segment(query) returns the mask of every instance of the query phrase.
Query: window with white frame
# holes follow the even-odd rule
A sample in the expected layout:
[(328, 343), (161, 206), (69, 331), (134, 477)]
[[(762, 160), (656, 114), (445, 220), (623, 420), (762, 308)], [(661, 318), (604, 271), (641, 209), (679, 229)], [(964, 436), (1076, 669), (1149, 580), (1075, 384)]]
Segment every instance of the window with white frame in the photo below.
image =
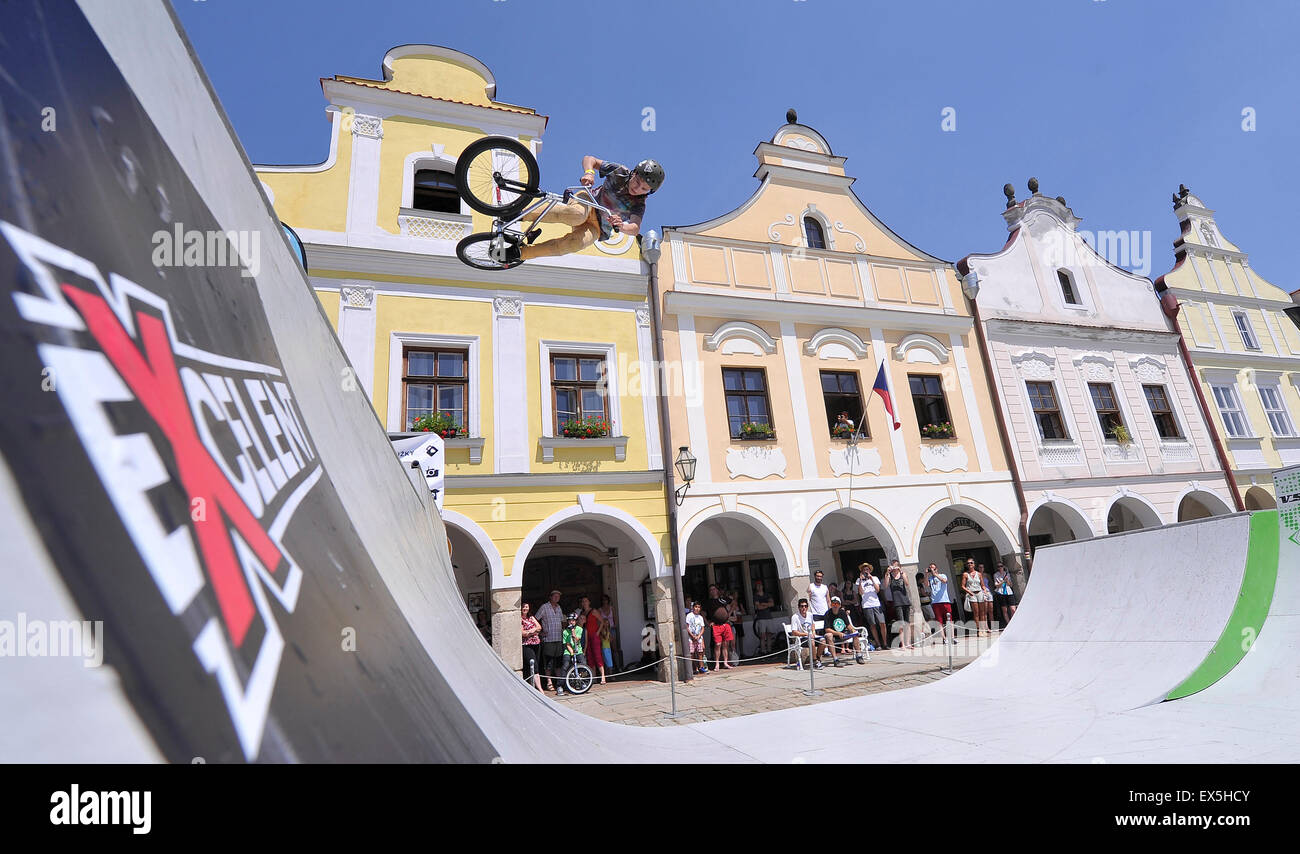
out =
[(1249, 318), (1244, 311), (1232, 311), (1233, 317), (1242, 339), (1243, 345), (1246, 349), (1255, 350), (1261, 349), (1253, 331)]
[(1065, 428), (1053, 383), (1049, 382), (1026, 382), (1026, 388), (1037, 425), (1042, 439), (1046, 441), (1055, 441), (1066, 440), (1070, 438)]
[(1280, 437), (1295, 437), (1295, 431), (1278, 386), (1266, 386), (1260, 385), (1258, 389), (1263, 407), (1271, 429), (1274, 435)]
[(1226, 431), (1230, 438), (1242, 438), (1250, 436), (1249, 431), (1236, 390), (1235, 385), (1212, 385), (1211, 388)]

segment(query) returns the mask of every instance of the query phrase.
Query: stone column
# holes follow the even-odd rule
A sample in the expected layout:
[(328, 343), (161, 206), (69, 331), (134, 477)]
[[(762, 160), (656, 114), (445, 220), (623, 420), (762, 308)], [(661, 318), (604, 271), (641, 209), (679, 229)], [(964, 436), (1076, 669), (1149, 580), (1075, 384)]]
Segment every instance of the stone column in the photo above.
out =
[[(660, 667), (642, 672), (648, 673), (653, 672), (659, 680), (666, 683), (670, 679), (669, 660), (669, 640), (672, 639), (675, 649), (674, 655), (685, 657), (687, 651), (682, 648), (683, 643), (680, 616), (675, 613), (676, 609), (673, 603), (673, 579), (669, 575), (652, 580), (651, 592), (653, 612), (655, 616), (654, 623), (656, 648), (660, 655)], [(686, 663), (678, 659), (676, 672), (680, 682), (686, 671)]]
[(494, 652), (515, 672), (522, 674), (523, 660), (522, 651), (521, 602), (521, 591), (518, 587), (491, 591), (491, 620)]
[(805, 598), (810, 579), (809, 574), (803, 574), (780, 579), (781, 587), (779, 603), (784, 605), (788, 615), (793, 616), (797, 611), (797, 603), (800, 598)]
[(1011, 584), (1018, 598), (1023, 598), (1025, 587), (1027, 582), (1022, 555), (1013, 553), (1000, 557), (1011, 576)]
[(915, 576), (919, 569), (919, 563), (902, 563), (901, 565), (913, 607), (913, 616), (911, 623), (913, 630), (913, 643), (925, 631), (926, 622), (921, 604), (921, 599)]

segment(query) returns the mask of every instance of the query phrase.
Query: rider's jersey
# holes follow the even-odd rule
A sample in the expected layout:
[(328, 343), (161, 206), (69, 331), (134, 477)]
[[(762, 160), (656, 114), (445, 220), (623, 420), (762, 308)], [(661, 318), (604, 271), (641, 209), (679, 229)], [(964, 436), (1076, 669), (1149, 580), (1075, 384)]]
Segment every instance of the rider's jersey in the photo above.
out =
[[(633, 173), (626, 166), (605, 160), (598, 170), (599, 175), (607, 179), (594, 191), (594, 197), (598, 203), (611, 210), (618, 212), (623, 221), (634, 223), (640, 226), (645, 210), (645, 196), (635, 196), (629, 193), (627, 187)], [(602, 240), (607, 240), (613, 235), (612, 227), (607, 216), (597, 210)]]

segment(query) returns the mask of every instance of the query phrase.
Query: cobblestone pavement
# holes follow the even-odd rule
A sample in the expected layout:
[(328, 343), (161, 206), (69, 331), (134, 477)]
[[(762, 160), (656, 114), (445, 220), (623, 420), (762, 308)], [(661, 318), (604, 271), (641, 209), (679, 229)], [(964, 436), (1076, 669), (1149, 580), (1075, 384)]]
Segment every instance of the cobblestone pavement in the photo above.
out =
[[(597, 719), (635, 726), (668, 726), (684, 723), (695, 723), (824, 702), (914, 686), (946, 678), (942, 670), (948, 666), (947, 654), (938, 647), (930, 647), (916, 653), (874, 652), (869, 662), (858, 666), (850, 657), (842, 668), (827, 665), (815, 673), (815, 686), (823, 695), (810, 698), (803, 693), (809, 686), (808, 670), (786, 669), (783, 663), (748, 665), (697, 676), (692, 682), (677, 684), (677, 719), (665, 715), (673, 708), (668, 684), (650, 680), (629, 680), (594, 685), (586, 695), (548, 696)], [(954, 671), (966, 665), (991, 641), (987, 638), (957, 646), (952, 659)]]

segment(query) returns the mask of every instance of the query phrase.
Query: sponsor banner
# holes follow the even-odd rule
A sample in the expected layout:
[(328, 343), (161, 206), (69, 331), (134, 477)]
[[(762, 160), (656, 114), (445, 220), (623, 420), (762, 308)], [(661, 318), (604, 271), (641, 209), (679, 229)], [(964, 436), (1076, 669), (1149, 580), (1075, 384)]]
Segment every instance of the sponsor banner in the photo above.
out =
[(422, 479), (434, 498), (438, 511), (442, 512), (445, 477), (445, 443), (441, 436), (433, 433), (425, 435), (392, 440), (395, 451), (404, 467), (411, 473)]
[(1300, 567), (1300, 465), (1274, 471), (1273, 475), (1279, 520), (1279, 530), (1280, 548), (1278, 559), (1279, 570), (1284, 571), (1290, 567)]
[[(258, 250), (282, 247), (277, 223), (268, 220), (268, 239), (234, 239), (213, 217), (75, 4), (67, 0), (7, 2), (0, 66), (23, 75), (0, 77), (0, 351), (5, 417), (0, 420), (0, 452), (52, 560), (86, 620), (102, 621), (105, 663), (121, 673), (124, 690), (165, 756), (174, 761), (487, 761), (495, 753), (429, 659), (376, 571), (333, 486), (274, 341), (258, 294)], [(196, 252), (162, 257), (158, 235), (196, 234)], [(216, 263), (197, 250), (224, 241), (235, 249)]]

